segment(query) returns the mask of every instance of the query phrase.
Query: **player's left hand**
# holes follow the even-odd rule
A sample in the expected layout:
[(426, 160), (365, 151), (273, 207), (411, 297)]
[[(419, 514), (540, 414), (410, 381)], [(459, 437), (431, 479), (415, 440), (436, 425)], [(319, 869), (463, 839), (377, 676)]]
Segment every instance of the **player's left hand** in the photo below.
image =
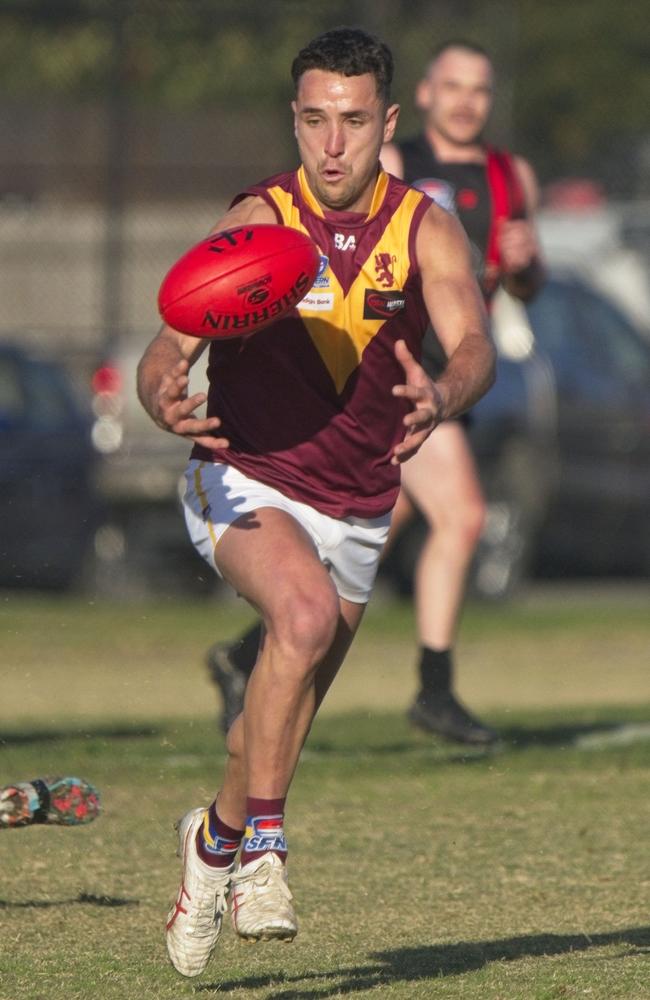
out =
[(529, 267), (538, 254), (538, 246), (534, 230), (529, 220), (510, 220), (501, 222), (498, 232), (498, 240), (503, 272), (510, 275), (519, 273)]
[(398, 340), (395, 346), (395, 355), (404, 370), (407, 384), (395, 385), (392, 390), (394, 396), (406, 398), (410, 401), (413, 407), (412, 411), (405, 416), (403, 422), (407, 430), (404, 440), (395, 446), (390, 464), (401, 464), (414, 455), (444, 416), (444, 401), (440, 390), (427, 375), (423, 368), (415, 359), (403, 340)]

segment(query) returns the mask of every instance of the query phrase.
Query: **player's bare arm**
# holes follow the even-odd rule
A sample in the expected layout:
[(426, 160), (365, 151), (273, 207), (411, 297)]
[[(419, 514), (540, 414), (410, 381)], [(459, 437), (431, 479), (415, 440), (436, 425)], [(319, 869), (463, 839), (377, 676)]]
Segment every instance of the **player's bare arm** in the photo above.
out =
[(413, 455), (438, 423), (455, 416), (472, 406), (492, 385), (495, 375), (495, 349), (489, 334), (486, 313), (481, 294), (473, 272), (468, 242), (460, 222), (436, 205), (432, 205), (418, 231), (416, 250), (422, 276), (423, 294), (429, 317), (449, 360), (445, 371), (434, 384), (401, 341), (396, 346), (396, 355), (405, 371), (406, 384), (393, 387), (393, 393), (411, 400), (414, 409), (403, 419), (407, 432), (403, 441), (395, 448), (393, 461), (403, 462)]
[(273, 209), (264, 199), (258, 196), (248, 196), (240, 201), (226, 212), (215, 224), (210, 231), (210, 236), (220, 230), (239, 225), (273, 223), (277, 224), (278, 220)]
[[(141, 403), (157, 425), (163, 429), (188, 439), (207, 448), (228, 448), (229, 441), (217, 433), (221, 422), (218, 417), (202, 418), (195, 413), (207, 400), (205, 392), (188, 395), (189, 370), (208, 345), (208, 340), (180, 333), (165, 325), (147, 349), (138, 367), (138, 393)], [(272, 209), (260, 197), (250, 197), (243, 200), (222, 216), (212, 229), (210, 233), (240, 225), (277, 221)]]
[(523, 190), (526, 209), (526, 219), (507, 220), (501, 224), (499, 232), (499, 243), (502, 260), (504, 286), (509, 293), (524, 301), (531, 299), (543, 285), (546, 277), (534, 223), (534, 216), (539, 203), (539, 188), (536, 176), (530, 164), (524, 158), (516, 157), (514, 163), (517, 174)]
[(474, 273), (468, 240), (459, 220), (436, 205), (432, 205), (425, 217), (418, 233), (416, 251), (422, 275), (423, 295), (431, 323), (449, 360), (446, 368), (435, 384), (443, 399), (443, 419), (454, 417), (468, 409), (482, 397), (494, 382), (496, 354), (489, 327), (484, 301)]

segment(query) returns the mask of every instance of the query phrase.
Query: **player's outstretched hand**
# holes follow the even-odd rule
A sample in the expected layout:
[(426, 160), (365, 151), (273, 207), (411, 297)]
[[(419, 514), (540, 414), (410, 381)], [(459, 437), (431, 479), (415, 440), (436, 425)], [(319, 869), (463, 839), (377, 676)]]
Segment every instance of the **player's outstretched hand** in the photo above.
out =
[(156, 421), (160, 427), (170, 432), (189, 439), (202, 446), (211, 449), (221, 449), (229, 446), (229, 441), (224, 437), (218, 437), (214, 433), (222, 424), (218, 417), (203, 418), (195, 416), (195, 411), (207, 401), (206, 393), (200, 392), (188, 397), (189, 373), (189, 364), (187, 360), (182, 360), (172, 368), (171, 372), (162, 376), (156, 399)]
[(395, 355), (404, 370), (407, 383), (394, 386), (392, 391), (394, 396), (408, 398), (413, 408), (404, 418), (403, 422), (406, 428), (405, 438), (394, 447), (391, 464), (401, 464), (414, 455), (429, 435), (444, 417), (444, 401), (438, 388), (427, 375), (423, 368), (415, 359), (403, 340), (398, 340), (395, 346)]

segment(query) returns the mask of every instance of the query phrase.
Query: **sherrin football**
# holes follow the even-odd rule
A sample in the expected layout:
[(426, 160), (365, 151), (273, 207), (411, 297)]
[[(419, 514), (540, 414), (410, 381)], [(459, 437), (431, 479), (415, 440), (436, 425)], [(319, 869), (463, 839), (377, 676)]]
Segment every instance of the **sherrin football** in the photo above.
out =
[(249, 334), (262, 329), (289, 313), (312, 287), (318, 271), (320, 255), (317, 247), (308, 235), (293, 228), (275, 224), (250, 224), (216, 232), (190, 249), (173, 265), (161, 284), (158, 297), (159, 310), (164, 322), (178, 331), (195, 336), (211, 338), (229, 338)]

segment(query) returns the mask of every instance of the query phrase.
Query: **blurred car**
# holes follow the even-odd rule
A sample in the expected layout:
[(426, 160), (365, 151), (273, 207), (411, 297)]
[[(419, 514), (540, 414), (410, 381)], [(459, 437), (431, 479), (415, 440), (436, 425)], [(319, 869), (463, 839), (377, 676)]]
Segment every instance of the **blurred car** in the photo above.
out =
[(595, 573), (650, 573), (650, 340), (606, 297), (577, 280), (554, 280), (526, 310), (536, 342), (549, 359), (554, 373), (557, 416), (557, 427), (554, 450), (557, 474), (536, 539), (537, 566), (556, 573), (573, 567)]
[(67, 587), (81, 578), (99, 519), (99, 508), (94, 483), (97, 454), (90, 437), (92, 420), (89, 408), (84, 409), (65, 370), (59, 363), (34, 356), (18, 345), (2, 343), (0, 347), (0, 586)]
[[(144, 336), (124, 336), (114, 343), (111, 353), (102, 357), (91, 377), (93, 421), (91, 440), (103, 458), (98, 468), (97, 484), (106, 516), (96, 538), (96, 587), (100, 593), (110, 596), (141, 596), (151, 592), (178, 591), (194, 595), (208, 594), (216, 584), (216, 578), (196, 552), (189, 539), (181, 511), (181, 492), (185, 487), (184, 473), (192, 443), (156, 427), (139, 402), (136, 389), (137, 365), (151, 337), (150, 332)], [(192, 392), (207, 388), (206, 353), (192, 369)]]
[[(499, 353), (496, 384), (473, 410), (470, 438), (477, 458), (488, 504), (487, 523), (473, 566), (472, 589), (480, 596), (499, 598), (510, 594), (528, 575), (650, 574), (650, 340), (608, 298), (575, 276), (553, 275), (535, 300), (526, 307), (501, 292), (495, 310), (493, 327)], [(403, 592), (411, 588), (413, 565), (426, 528), (417, 522), (407, 528), (383, 569)]]

